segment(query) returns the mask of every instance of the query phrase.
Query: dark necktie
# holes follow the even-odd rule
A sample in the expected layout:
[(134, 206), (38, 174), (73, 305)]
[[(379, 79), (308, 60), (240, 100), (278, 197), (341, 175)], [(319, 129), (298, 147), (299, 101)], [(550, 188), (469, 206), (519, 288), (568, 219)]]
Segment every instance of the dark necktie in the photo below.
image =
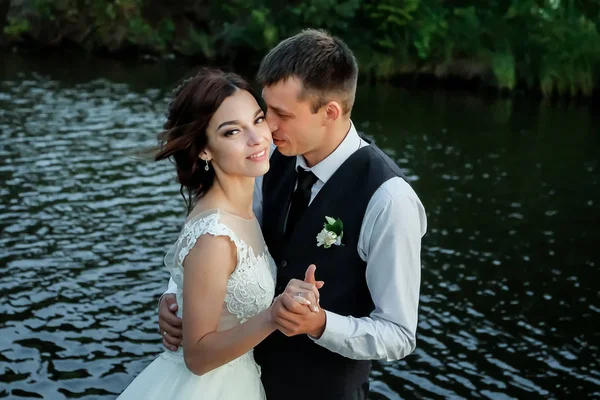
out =
[(294, 228), (308, 206), (310, 199), (312, 186), (318, 179), (312, 171), (307, 171), (300, 167), (297, 167), (297, 187), (292, 196), (291, 204), (288, 215), (285, 233), (286, 238), (289, 238), (293, 232)]

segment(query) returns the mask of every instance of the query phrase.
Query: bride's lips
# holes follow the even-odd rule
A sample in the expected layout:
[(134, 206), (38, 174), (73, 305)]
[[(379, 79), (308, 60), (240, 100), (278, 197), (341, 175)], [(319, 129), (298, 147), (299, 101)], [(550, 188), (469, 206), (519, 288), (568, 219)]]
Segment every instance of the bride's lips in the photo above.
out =
[(268, 156), (268, 153), (267, 148), (263, 149), (263, 150), (253, 153), (251, 156), (247, 157), (248, 160), (257, 162), (266, 160)]

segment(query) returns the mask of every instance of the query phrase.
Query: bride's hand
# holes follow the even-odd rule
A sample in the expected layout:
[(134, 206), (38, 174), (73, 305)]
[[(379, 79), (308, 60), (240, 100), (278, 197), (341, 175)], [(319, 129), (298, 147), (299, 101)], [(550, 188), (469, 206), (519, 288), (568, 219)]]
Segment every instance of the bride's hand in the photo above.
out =
[(295, 279), (291, 279), (282, 295), (284, 294), (297, 303), (307, 307), (314, 312), (318, 311), (319, 293), (314, 284), (307, 283), (303, 281)]
[(318, 302), (313, 293), (309, 291), (305, 292), (301, 291), (292, 296), (293, 300), (302, 305), (306, 306), (313, 312), (318, 312), (318, 308), (317, 304)]
[(315, 276), (316, 266), (311, 263), (306, 272), (304, 281), (292, 278), (283, 292), (300, 304), (307, 306), (312, 312), (318, 312), (318, 306), (320, 294), (319, 293), (319, 289), (324, 285), (324, 281), (316, 281)]
[[(318, 312), (313, 306), (316, 302), (314, 299), (314, 294), (311, 292), (306, 292), (306, 294), (300, 292), (292, 297), (295, 302), (299, 304), (307, 307), (310, 311), (314, 312)], [(282, 302), (282, 297), (284, 296), (285, 292), (274, 298), (272, 303), (271, 308), (274, 308), (277, 302)], [(304, 297), (306, 295), (309, 299)]]

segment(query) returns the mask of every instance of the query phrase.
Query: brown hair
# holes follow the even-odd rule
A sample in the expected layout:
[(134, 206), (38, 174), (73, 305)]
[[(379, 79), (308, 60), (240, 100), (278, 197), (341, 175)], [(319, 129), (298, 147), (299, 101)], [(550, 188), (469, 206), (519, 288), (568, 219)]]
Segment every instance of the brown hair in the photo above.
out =
[(208, 171), (204, 170), (207, 163), (199, 158), (200, 152), (207, 146), (208, 140), (206, 129), (213, 115), (227, 97), (232, 95), (239, 90), (247, 90), (256, 98), (249, 85), (243, 78), (233, 73), (226, 73), (217, 69), (203, 68), (194, 76), (181, 82), (174, 92), (175, 97), (169, 105), (168, 110), (167, 122), (163, 126), (164, 130), (158, 136), (159, 144), (155, 150), (154, 161), (171, 159), (176, 166), (177, 180), (181, 185), (180, 192), (185, 201), (189, 213), (197, 200), (201, 198), (211, 187), (215, 178), (214, 168), (210, 167)]
[(358, 76), (358, 65), (352, 50), (340, 39), (332, 36), (321, 30), (307, 29), (282, 41), (263, 58), (257, 74), (257, 79), (260, 84), (268, 87), (291, 77), (297, 77), (302, 83), (304, 89), (299, 98), (312, 97), (312, 110), (314, 114), (334, 96), (340, 99), (344, 114), (348, 114), (352, 109), (354, 102)]

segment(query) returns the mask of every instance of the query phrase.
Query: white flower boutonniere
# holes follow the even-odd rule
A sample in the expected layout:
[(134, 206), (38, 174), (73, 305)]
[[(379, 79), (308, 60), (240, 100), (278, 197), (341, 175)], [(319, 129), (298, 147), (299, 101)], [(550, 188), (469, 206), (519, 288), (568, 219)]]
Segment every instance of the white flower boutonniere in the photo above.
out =
[(322, 246), (325, 248), (329, 248), (333, 245), (340, 246), (344, 246), (341, 242), (343, 237), (343, 224), (340, 218), (336, 219), (326, 216), (326, 221), (323, 230), (318, 234), (316, 238), (318, 247)]

